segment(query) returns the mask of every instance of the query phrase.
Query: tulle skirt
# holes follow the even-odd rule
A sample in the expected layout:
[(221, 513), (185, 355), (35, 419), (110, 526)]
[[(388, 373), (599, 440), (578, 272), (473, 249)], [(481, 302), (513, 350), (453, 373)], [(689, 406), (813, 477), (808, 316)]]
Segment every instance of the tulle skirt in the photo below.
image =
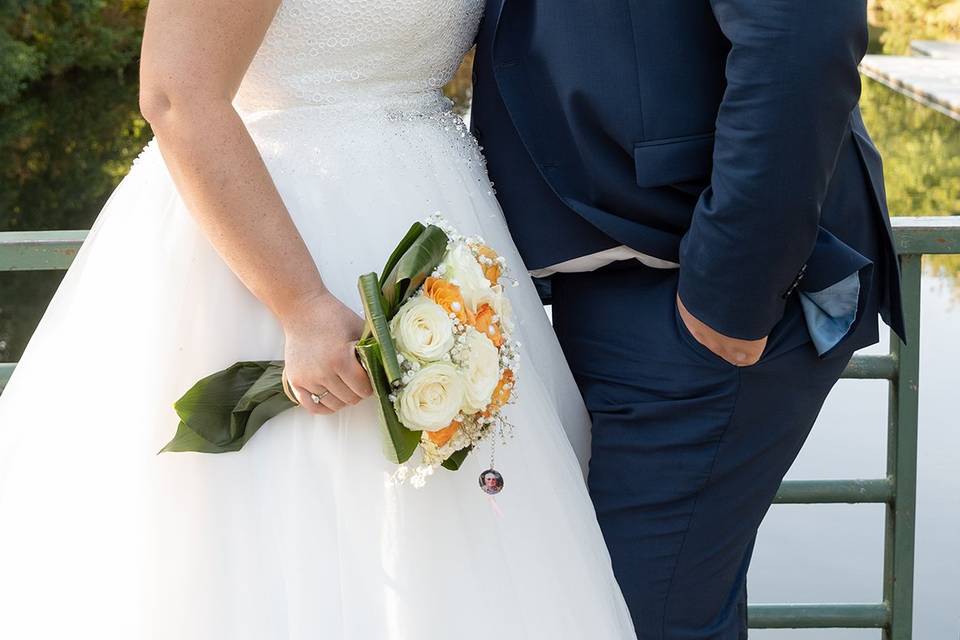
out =
[(511, 242), (475, 144), (458, 117), (439, 99), (417, 107), (378, 105), (375, 109), (307, 107), (243, 115), (289, 210), (331, 291), (359, 313), (356, 276), (379, 268), (410, 223), (439, 210), (464, 233), (478, 233), (506, 257), (519, 286), (510, 290), (524, 359), (516, 403), (507, 409), (515, 434), (495, 455), (507, 485), (494, 506), (478, 487), (478, 473), (489, 465), (489, 448), (474, 453), (459, 473), (437, 472), (422, 490), (386, 482), (396, 467), (383, 458), (376, 412), (370, 400), (331, 416), (314, 416), (297, 407), (270, 420), (240, 452), (215, 455), (185, 453), (156, 455), (178, 425), (171, 403), (200, 378), (240, 360), (283, 359), (283, 334), (276, 320), (228, 269), (184, 208), (155, 143), (150, 143), (106, 204), (46, 312), (0, 402), (0, 637), (13, 640), (54, 639), (274, 640), (629, 639), (634, 635), (582, 478), (589, 430), (587, 414), (540, 303)]

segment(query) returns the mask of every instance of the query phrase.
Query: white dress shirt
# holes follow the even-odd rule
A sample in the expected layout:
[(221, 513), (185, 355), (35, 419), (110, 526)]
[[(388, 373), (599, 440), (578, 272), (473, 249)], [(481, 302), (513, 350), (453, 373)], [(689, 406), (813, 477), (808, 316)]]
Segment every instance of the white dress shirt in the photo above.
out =
[(648, 267), (664, 269), (678, 268), (679, 264), (644, 254), (622, 245), (607, 250), (569, 260), (540, 269), (534, 270), (529, 273), (534, 277), (545, 277), (557, 273), (572, 273), (593, 271), (616, 261), (635, 259)]

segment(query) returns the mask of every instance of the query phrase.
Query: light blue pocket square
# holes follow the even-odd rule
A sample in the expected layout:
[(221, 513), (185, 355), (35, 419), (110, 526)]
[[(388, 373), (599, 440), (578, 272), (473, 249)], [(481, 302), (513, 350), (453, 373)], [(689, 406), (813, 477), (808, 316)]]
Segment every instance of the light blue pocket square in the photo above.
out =
[[(869, 282), (869, 275), (874, 263), (821, 226), (814, 250), (808, 260), (798, 293), (808, 331), (819, 356), (825, 356), (850, 334), (857, 324), (861, 294), (862, 282)], [(861, 272), (867, 276), (861, 281)]]
[(834, 347), (849, 333), (857, 317), (860, 283), (859, 272), (854, 272), (841, 281), (818, 292), (800, 292), (800, 301), (808, 330), (819, 355), (824, 355)]

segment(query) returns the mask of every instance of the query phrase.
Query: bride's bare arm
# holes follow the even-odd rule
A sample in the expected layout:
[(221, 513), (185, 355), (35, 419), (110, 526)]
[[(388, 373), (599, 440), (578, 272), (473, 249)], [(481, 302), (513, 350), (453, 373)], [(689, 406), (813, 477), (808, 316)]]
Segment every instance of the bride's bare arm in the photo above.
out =
[(278, 7), (281, 0), (151, 0), (142, 47), (140, 105), (155, 134), (161, 152), (180, 193), (199, 226), (234, 273), (280, 320), (286, 335), (285, 355), (287, 376), (298, 394), (330, 392), (319, 407), (308, 401), (303, 406), (320, 414), (353, 404), (370, 393), (368, 380), (352, 355), (351, 341), (359, 336), (363, 321), (328, 293), (313, 260), (285, 206), (250, 135), (231, 103)]

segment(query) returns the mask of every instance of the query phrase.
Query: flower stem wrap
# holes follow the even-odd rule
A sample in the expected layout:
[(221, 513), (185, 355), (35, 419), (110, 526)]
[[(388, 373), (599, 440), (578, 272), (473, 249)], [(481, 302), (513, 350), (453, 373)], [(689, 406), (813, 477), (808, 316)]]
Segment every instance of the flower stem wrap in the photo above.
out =
[(227, 369), (211, 375), (198, 382), (173, 405), (181, 421), (174, 437), (160, 452), (186, 452), (220, 453), (239, 450), (267, 420), (296, 405), (284, 394), (281, 383), (283, 361), (250, 361), (237, 363)]

